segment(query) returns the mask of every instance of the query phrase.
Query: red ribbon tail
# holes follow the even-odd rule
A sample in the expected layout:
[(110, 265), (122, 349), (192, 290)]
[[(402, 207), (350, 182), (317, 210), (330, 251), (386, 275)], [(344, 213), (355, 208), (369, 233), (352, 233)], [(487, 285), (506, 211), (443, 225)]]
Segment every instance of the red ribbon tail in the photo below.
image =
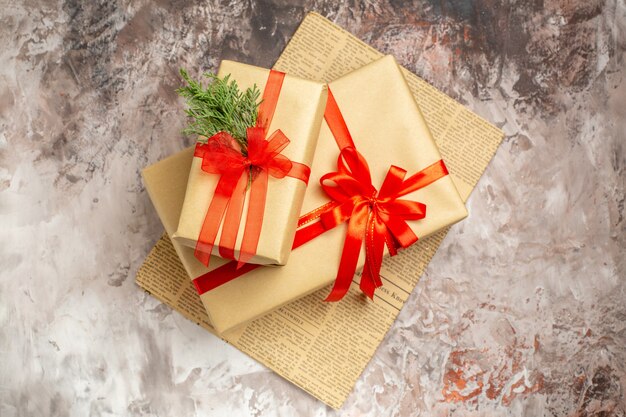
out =
[(243, 264), (247, 263), (256, 253), (262, 228), (268, 184), (268, 172), (265, 170), (261, 170), (252, 182), (250, 193), (250, 197), (245, 227), (238, 262), (237, 269), (241, 268)]
[(380, 277), (380, 273), (385, 243), (385, 233), (386, 229), (385, 225), (376, 213), (370, 213), (367, 224), (367, 227), (365, 236), (366, 256), (365, 264), (361, 278), (360, 285), (361, 290), (371, 299), (373, 299), (375, 289), (383, 285)]
[(230, 199), (224, 219), (219, 245), (219, 252), (221, 257), (227, 259), (235, 259), (234, 252), (240, 224), (242, 216), (245, 199), (246, 189), (249, 177), (247, 169), (240, 176)]
[(221, 221), (228, 204), (239, 176), (231, 175), (222, 175), (219, 180), (212, 200), (207, 211), (196, 245), (194, 252), (195, 257), (203, 264), (208, 267), (209, 262)]
[[(418, 241), (418, 237), (405, 221), (405, 220), (392, 217), (386, 220), (387, 229), (395, 239), (401, 248), (406, 248)], [(391, 253), (394, 255), (396, 253)]]
[(348, 229), (345, 240), (338, 272), (334, 285), (325, 301), (338, 301), (342, 299), (349, 290), (351, 284), (355, 274), (358, 260), (367, 224), (368, 209), (362, 206), (366, 203), (358, 203), (355, 207), (348, 223)]
[[(197, 290), (199, 295), (212, 290), (226, 283), (262, 266), (257, 264), (244, 264), (240, 265), (235, 261), (231, 261), (201, 276), (196, 278), (193, 282)], [(327, 231), (324, 227), (321, 222), (317, 221), (297, 230), (292, 249), (295, 249)], [(328, 204), (329, 207), (334, 207), (334, 204)]]
[(368, 264), (365, 264), (364, 268), (361, 275), (360, 286), (361, 291), (369, 298), (373, 300), (374, 294), (377, 287), (374, 282), (370, 268)]

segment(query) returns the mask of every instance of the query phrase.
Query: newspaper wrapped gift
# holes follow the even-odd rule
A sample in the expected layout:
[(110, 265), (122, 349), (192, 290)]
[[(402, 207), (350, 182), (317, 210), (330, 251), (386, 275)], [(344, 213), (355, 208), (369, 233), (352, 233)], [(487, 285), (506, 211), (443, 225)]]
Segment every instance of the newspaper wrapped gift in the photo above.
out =
[[(190, 173), (179, 223), (172, 239), (184, 245), (196, 248), (196, 255), (201, 262), (208, 264), (209, 258), (208, 252), (214, 255), (232, 259), (241, 259), (254, 264), (285, 264), (289, 256), (306, 188), (305, 180), (289, 173), (289, 168), (299, 167), (308, 170), (311, 165), (317, 142), (326, 99), (326, 85), (257, 67), (230, 61), (222, 61), (217, 75), (221, 78), (230, 74), (230, 79), (235, 80), (241, 91), (256, 85), (263, 94), (263, 101), (259, 110), (259, 121), (262, 117), (262, 109), (272, 100), (274, 104), (264, 113), (266, 138), (260, 136), (258, 144), (278, 143), (272, 140), (276, 132), (281, 132), (284, 148), (274, 153), (289, 165), (285, 172), (277, 176), (269, 169), (270, 174), (265, 174), (261, 188), (266, 186), (266, 192), (256, 191), (256, 186), (262, 182), (260, 174), (249, 183), (247, 175), (233, 176), (235, 180), (227, 189), (241, 204), (235, 204), (230, 196), (220, 199), (228, 176), (207, 172), (206, 157), (211, 157), (214, 150), (197, 146)], [(251, 158), (251, 145), (249, 132), (248, 158), (242, 157), (242, 171), (248, 168), (243, 165)], [(205, 236), (211, 235), (210, 241), (202, 240), (201, 233)], [(244, 250), (247, 241), (251, 250)], [(253, 219), (255, 213), (261, 215)]]
[[(329, 90), (340, 109), (355, 146), (367, 161), (373, 184), (379, 189), (393, 164), (407, 171), (407, 177), (424, 170), (442, 160), (439, 152), (394, 58), (388, 55), (329, 84)], [(325, 232), (294, 250), (287, 265), (279, 268), (256, 267), (242, 268), (246, 273), (207, 291), (199, 290), (203, 302), (217, 331), (222, 333), (267, 313), (287, 303), (333, 283), (341, 263), (348, 225), (346, 221)], [(427, 208), (426, 217), (420, 220), (408, 220), (407, 224), (417, 237), (423, 238), (466, 217), (467, 211), (449, 175), (442, 175), (435, 181), (401, 198), (424, 204)], [(329, 197), (319, 185), (322, 176), (337, 170), (339, 146), (327, 123), (323, 123), (314, 160), (309, 187), (304, 200), (303, 213), (311, 212), (329, 203)], [(227, 264), (195, 279), (197, 289), (215, 279), (215, 273), (229, 265)], [(356, 266), (362, 268), (365, 261), (365, 250), (361, 250)]]

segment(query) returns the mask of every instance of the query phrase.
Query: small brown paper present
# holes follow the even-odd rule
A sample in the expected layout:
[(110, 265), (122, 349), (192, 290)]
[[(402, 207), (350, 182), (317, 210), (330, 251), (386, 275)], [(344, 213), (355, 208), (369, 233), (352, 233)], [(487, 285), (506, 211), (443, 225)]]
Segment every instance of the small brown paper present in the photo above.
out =
[[(313, 159), (326, 100), (326, 85), (293, 77), (287, 74), (284, 78), (273, 117), (267, 130), (268, 136), (279, 128), (291, 142), (281, 153), (290, 160), (310, 167)], [(307, 184), (295, 178), (288, 177), (277, 179), (269, 176), (262, 225), (257, 248), (254, 256), (247, 263), (284, 265), (289, 256)], [(209, 173), (202, 170), (202, 157), (194, 157), (191, 168), (183, 206), (177, 230), (172, 237), (176, 241), (186, 246), (195, 247), (209, 206), (213, 198), (220, 175)], [(236, 81), (241, 91), (256, 85), (263, 93), (270, 70), (230, 61), (222, 61), (217, 76), (222, 78), (230, 74), (230, 79)], [(243, 210), (243, 215), (235, 244), (234, 258), (238, 259), (245, 225), (250, 192), (247, 192)], [(219, 256), (220, 239), (223, 220), (212, 251), (213, 255)]]

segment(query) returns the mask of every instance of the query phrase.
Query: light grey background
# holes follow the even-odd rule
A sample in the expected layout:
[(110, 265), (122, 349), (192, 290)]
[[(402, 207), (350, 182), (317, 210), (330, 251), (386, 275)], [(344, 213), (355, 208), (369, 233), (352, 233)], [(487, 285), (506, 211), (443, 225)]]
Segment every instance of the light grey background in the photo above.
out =
[[(150, 0), (88, 1), (0, 0), (0, 416), (249, 416), (495, 416), (625, 416), (626, 371), (625, 219), (626, 6), (621, 0), (556, 2), (465, 0), (402, 0), (337, 2), (273, 0), (255, 2)], [(133, 282), (136, 271), (162, 230), (140, 179), (139, 169), (191, 144), (179, 134), (184, 120), (176, 93), (178, 67), (214, 70), (222, 57), (270, 67), (307, 11), (315, 9), (382, 51), (394, 54), (401, 63), (506, 131), (506, 139), (469, 202), (470, 217), (454, 227), (341, 412), (337, 413), (140, 291)]]

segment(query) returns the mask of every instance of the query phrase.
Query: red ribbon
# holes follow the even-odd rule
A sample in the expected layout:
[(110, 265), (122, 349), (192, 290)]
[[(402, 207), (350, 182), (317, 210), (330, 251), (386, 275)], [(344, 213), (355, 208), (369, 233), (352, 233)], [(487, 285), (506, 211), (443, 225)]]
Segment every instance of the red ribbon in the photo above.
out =
[[(324, 118), (325, 119), (340, 149), (336, 172), (327, 173), (320, 180), (322, 188), (331, 199), (328, 203), (300, 217), (297, 231), (292, 249), (296, 248), (325, 232), (347, 221), (348, 228), (338, 272), (334, 285), (325, 301), (338, 301), (347, 293), (355, 273), (363, 241), (366, 249), (365, 263), (359, 287), (368, 297), (373, 298), (375, 289), (381, 286), (380, 271), (385, 245), (393, 257), (399, 248), (405, 248), (416, 242), (418, 238), (405, 221), (425, 218), (426, 206), (421, 203), (399, 198), (427, 186), (448, 174), (445, 164), (440, 160), (406, 179), (407, 171), (394, 165), (390, 167), (379, 192), (373, 185), (368, 165), (364, 157), (357, 151), (346, 124), (330, 89)], [(231, 262), (195, 279), (194, 283), (200, 295), (258, 267), (258, 265), (247, 265), (239, 269)]]
[(284, 73), (272, 70), (269, 75), (257, 119), (257, 126), (247, 128), (247, 147), (245, 156), (237, 141), (228, 132), (219, 132), (208, 139), (206, 144), (196, 144), (194, 156), (202, 158), (201, 169), (208, 173), (221, 175), (205, 217), (196, 245), (194, 254), (204, 265), (208, 266), (210, 258), (220, 226), (223, 222), (219, 251), (222, 258), (235, 259), (234, 250), (239, 230), (247, 188), (250, 183), (250, 198), (237, 267), (238, 269), (255, 255), (262, 227), (269, 176), (279, 179), (289, 176), (307, 183), (311, 171), (306, 165), (291, 161), (280, 153), (290, 142), (281, 130), (276, 130), (266, 141), (265, 137), (273, 116), (284, 78)]

